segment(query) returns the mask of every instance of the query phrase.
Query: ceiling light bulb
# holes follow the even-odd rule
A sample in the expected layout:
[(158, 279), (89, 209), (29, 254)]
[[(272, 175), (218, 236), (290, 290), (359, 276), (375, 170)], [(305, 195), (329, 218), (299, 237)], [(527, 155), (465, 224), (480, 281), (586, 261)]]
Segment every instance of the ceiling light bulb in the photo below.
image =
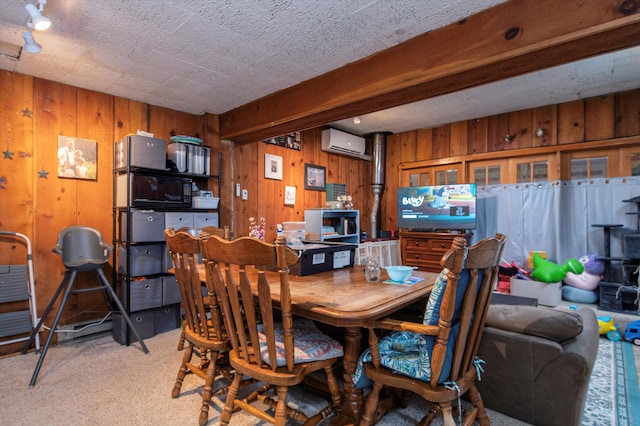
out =
[(39, 30), (44, 30), (48, 29), (51, 25), (51, 20), (41, 15), (40, 11), (32, 4), (28, 4), (24, 6), (31, 18), (31, 21), (34, 29)]
[(357, 125), (361, 123), (361, 118), (358, 116), (357, 116), (353, 118), (353, 123)]
[(36, 54), (41, 52), (42, 50), (42, 46), (37, 43), (36, 42), (31, 32), (23, 32), (23, 37), (25, 41), (24, 50), (25, 50), (29, 53)]

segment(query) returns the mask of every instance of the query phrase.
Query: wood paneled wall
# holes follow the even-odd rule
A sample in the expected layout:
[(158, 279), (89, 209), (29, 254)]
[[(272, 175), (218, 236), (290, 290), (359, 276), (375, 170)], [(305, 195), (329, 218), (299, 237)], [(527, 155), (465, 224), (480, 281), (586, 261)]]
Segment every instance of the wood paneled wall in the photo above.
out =
[[(151, 132), (167, 141), (174, 134), (198, 135), (215, 151), (221, 148), (218, 133), (218, 117), (214, 115), (196, 116), (134, 101), (6, 71), (0, 71), (0, 147), (3, 154), (0, 158), (0, 230), (26, 234), (31, 241), (35, 273), (36, 293), (39, 315), (43, 312), (64, 275), (64, 268), (59, 256), (51, 252), (57, 241), (57, 235), (63, 228), (73, 225), (86, 225), (98, 228), (106, 242), (112, 242), (113, 184), (113, 142), (139, 129)], [(57, 178), (57, 135), (96, 140), (98, 169), (97, 181)], [(62, 318), (62, 323), (70, 323), (102, 317), (108, 310), (101, 293), (96, 292), (71, 296)], [(0, 264), (26, 264), (27, 250), (23, 240), (10, 237), (0, 237)], [(0, 305), (0, 313), (27, 308), (26, 301)], [(0, 346), (0, 355), (21, 349), (22, 344)], [(78, 287), (93, 283), (94, 276), (79, 276)], [(221, 215), (226, 224), (230, 224), (231, 211), (222, 209)], [(221, 147), (225, 163), (230, 155), (230, 148)], [(222, 194), (222, 205), (229, 205), (230, 194)], [(110, 278), (111, 266), (107, 265), (105, 272)], [(49, 315), (52, 320), (55, 311)]]
[[(212, 172), (222, 175), (221, 224), (231, 226), (234, 237), (249, 235), (249, 217), (266, 218), (266, 240), (275, 238), (275, 225), (284, 221), (304, 221), (304, 209), (324, 206), (326, 193), (304, 189), (304, 163), (326, 166), (328, 183), (345, 183), (355, 206), (361, 212), (361, 229), (369, 233), (371, 162), (327, 153), (321, 150), (321, 128), (302, 131), (302, 150), (298, 151), (259, 142), (235, 146), (219, 138), (218, 116), (212, 115), (196, 116), (138, 102), (0, 70), (0, 151), (5, 152), (0, 160), (0, 229), (25, 234), (31, 239), (35, 270), (36, 293), (41, 314), (63, 276), (64, 269), (58, 256), (51, 252), (59, 231), (68, 225), (85, 224), (98, 228), (108, 242), (112, 240), (112, 143), (141, 128), (167, 140), (174, 134), (196, 135), (204, 138), (206, 144), (222, 153), (222, 170)], [(445, 164), (448, 158), (526, 148), (535, 153), (535, 148), (640, 135), (640, 90), (475, 119), (430, 129), (421, 129), (388, 136), (386, 144), (385, 183), (377, 229), (396, 229), (396, 191), (399, 165), (417, 161), (440, 160)], [(98, 180), (90, 181), (56, 178), (56, 156), (58, 135), (98, 140)], [(69, 303), (63, 316), (65, 322), (72, 323), (83, 319), (100, 317), (108, 310), (99, 293), (80, 295)], [(0, 264), (25, 263), (27, 249), (19, 242), (0, 237)], [(281, 156), (283, 160), (283, 180), (264, 178), (264, 153)], [(295, 206), (284, 206), (284, 186), (295, 186), (297, 190)], [(21, 350), (21, 344), (0, 346), (0, 355)], [(235, 183), (248, 190), (248, 201), (235, 196)], [(532, 136), (538, 127), (546, 130), (543, 139)], [(507, 145), (503, 139), (507, 133), (513, 136), (513, 142)], [(45, 179), (39, 172), (49, 172)]]
[[(396, 200), (399, 175), (398, 170), (399, 163), (425, 162), (446, 164), (451, 157), (462, 157), (479, 154), (496, 153), (512, 150), (529, 150), (533, 156), (540, 147), (566, 146), (572, 144), (593, 142), (594, 149), (606, 147), (608, 142), (621, 138), (640, 135), (640, 89), (576, 101), (474, 119), (450, 124), (431, 129), (422, 129), (390, 135), (387, 140), (386, 182), (381, 211), (380, 223), (386, 224), (380, 229), (395, 229), (397, 222)], [(541, 139), (534, 134), (539, 127), (545, 132)], [(504, 141), (507, 134), (511, 136), (511, 142)]]

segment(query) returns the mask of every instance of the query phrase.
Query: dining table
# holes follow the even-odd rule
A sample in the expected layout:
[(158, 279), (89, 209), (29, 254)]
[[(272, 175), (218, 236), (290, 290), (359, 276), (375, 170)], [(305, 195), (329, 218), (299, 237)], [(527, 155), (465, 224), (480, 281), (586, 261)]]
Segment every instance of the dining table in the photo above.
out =
[[(408, 284), (391, 282), (384, 272), (378, 282), (368, 282), (365, 277), (364, 266), (357, 265), (303, 276), (289, 274), (289, 280), (293, 314), (344, 329), (343, 386), (343, 404), (337, 415), (332, 421), (332, 425), (355, 424), (363, 399), (362, 389), (356, 389), (352, 379), (361, 350), (362, 328), (373, 320), (383, 318), (405, 307), (425, 298), (429, 295), (438, 275), (437, 273), (414, 270), (412, 276), (414, 283)], [(266, 274), (271, 287), (274, 306), (278, 306), (280, 288), (278, 272), (268, 270)], [(199, 269), (201, 280), (206, 281), (204, 266)], [(257, 294), (256, 282), (252, 280), (254, 293)]]

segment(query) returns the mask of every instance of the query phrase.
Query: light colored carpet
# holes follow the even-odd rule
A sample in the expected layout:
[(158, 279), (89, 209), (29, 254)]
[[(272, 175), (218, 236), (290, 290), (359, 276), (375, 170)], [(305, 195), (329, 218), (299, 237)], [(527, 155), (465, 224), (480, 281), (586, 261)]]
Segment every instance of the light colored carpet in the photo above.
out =
[[(3, 390), (0, 394), (0, 424), (21, 425), (112, 425), (116, 424), (139, 425), (197, 425), (203, 381), (192, 375), (186, 377), (179, 399), (172, 399), (171, 395), (182, 354), (176, 350), (180, 330), (175, 330), (144, 340), (151, 353), (144, 354), (137, 343), (127, 347), (114, 342), (110, 334), (93, 339), (63, 344), (49, 349), (35, 387), (30, 389), (28, 385), (38, 357), (34, 352), (0, 359), (0, 381)], [(426, 411), (425, 404), (415, 398), (408, 409), (400, 409), (386, 415), (379, 424), (397, 426), (415, 424)], [(301, 402), (303, 411), (310, 407), (322, 407), (326, 405), (323, 399), (300, 389), (292, 389), (289, 400), (295, 404)], [(209, 414), (209, 425), (218, 424), (220, 413), (224, 404), (224, 396), (213, 398)], [(231, 425), (264, 425), (266, 423), (239, 411), (232, 418)], [(488, 412), (493, 425), (523, 425), (527, 424), (492, 411)]]

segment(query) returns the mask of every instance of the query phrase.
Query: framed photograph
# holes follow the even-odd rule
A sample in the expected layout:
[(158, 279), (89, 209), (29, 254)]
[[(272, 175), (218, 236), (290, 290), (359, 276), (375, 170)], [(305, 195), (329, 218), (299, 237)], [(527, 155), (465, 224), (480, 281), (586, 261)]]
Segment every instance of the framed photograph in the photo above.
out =
[(305, 164), (305, 189), (321, 191), (325, 191), (326, 187), (326, 169), (324, 166), (320, 166), (309, 164)]
[(269, 154), (265, 154), (265, 178), (278, 180), (282, 180), (282, 158), (283, 157)]
[(90, 180), (97, 180), (97, 141), (58, 135), (57, 164), (58, 178), (68, 178)]
[(285, 186), (284, 204), (287, 205), (295, 205), (296, 195), (296, 187), (292, 186)]

